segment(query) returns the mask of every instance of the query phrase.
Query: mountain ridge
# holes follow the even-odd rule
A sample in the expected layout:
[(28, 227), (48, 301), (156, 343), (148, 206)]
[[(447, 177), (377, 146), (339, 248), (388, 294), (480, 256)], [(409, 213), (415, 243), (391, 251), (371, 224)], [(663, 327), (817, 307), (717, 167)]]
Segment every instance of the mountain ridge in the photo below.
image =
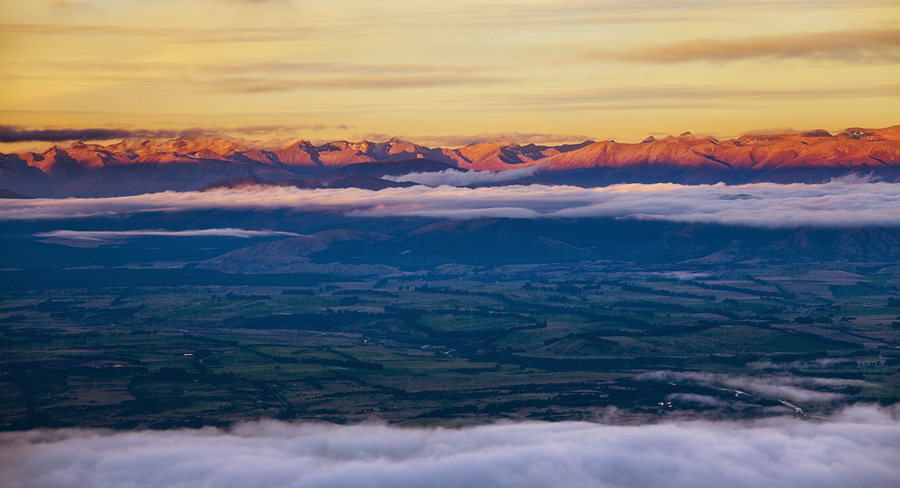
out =
[(900, 125), (880, 129), (849, 128), (835, 135), (819, 130), (782, 134), (753, 134), (725, 140), (684, 134), (657, 139), (650, 137), (639, 143), (620, 143), (612, 141), (591, 141), (553, 146), (508, 144), (493, 142), (475, 143), (457, 148), (431, 148), (394, 138), (386, 142), (333, 141), (318, 145), (305, 140), (271, 149), (252, 148), (228, 138), (194, 135), (165, 140), (126, 140), (105, 146), (75, 141), (67, 147), (55, 146), (41, 153), (0, 154), (0, 187), (35, 196), (112, 196), (164, 190), (195, 191), (217, 180), (252, 176), (264, 179), (286, 179), (319, 174), (354, 165), (394, 161), (427, 160), (463, 170), (495, 171), (536, 166), (540, 173), (559, 174), (564, 182), (578, 184), (579, 174), (587, 186), (627, 182), (734, 183), (765, 181), (780, 182), (819, 182), (853, 172), (869, 174), (887, 181), (900, 181)]

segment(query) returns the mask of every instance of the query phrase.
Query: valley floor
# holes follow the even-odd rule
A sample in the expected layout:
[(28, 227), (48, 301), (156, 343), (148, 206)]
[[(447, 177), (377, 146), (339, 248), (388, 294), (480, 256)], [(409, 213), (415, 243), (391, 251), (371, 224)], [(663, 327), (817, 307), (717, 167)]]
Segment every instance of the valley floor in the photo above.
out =
[(579, 420), (630, 423), (676, 418), (739, 419), (789, 414), (813, 419), (857, 403), (894, 404), (900, 399), (900, 277), (885, 265), (737, 266), (673, 271), (671, 266), (587, 262), (574, 265), (523, 265), (492, 268), (458, 267), (422, 275), (379, 279), (261, 275), (248, 284), (215, 282), (214, 275), (181, 270), (153, 286), (112, 286), (101, 277), (116, 270), (95, 270), (97, 285), (66, 282), (65, 270), (47, 271), (39, 286), (30, 286), (19, 271), (2, 271), (6, 285), (0, 306), (0, 429), (11, 430), (55, 426), (132, 428), (219, 425), (264, 418), (352, 422), (375, 419), (407, 425), (460, 425), (504, 419)]

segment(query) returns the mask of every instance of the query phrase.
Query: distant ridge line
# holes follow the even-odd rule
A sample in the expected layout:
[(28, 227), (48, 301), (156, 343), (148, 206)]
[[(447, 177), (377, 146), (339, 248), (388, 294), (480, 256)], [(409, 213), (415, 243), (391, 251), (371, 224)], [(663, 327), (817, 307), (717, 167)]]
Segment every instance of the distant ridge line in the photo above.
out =
[[(230, 138), (195, 135), (162, 141), (127, 140), (106, 146), (76, 142), (65, 147), (55, 146), (42, 153), (0, 154), (0, 186), (27, 196), (114, 196), (166, 190), (198, 190), (219, 179), (255, 177), (275, 181), (290, 179), (313, 180), (330, 185), (324, 174), (337, 171), (331, 181), (357, 174), (375, 177), (452, 169), (483, 171), (495, 171), (536, 166), (537, 171), (554, 181), (591, 186), (630, 182), (650, 183), (663, 182), (691, 184), (724, 182), (730, 184), (764, 181), (775, 182), (820, 182), (854, 173), (889, 181), (900, 181), (900, 125), (881, 129), (850, 128), (834, 135), (822, 130), (783, 134), (754, 134), (726, 140), (695, 137), (689, 133), (657, 139), (650, 137), (639, 143), (605, 141), (549, 146), (530, 144), (477, 143), (457, 148), (432, 148), (396, 139), (381, 143), (334, 141), (319, 145), (302, 140), (280, 148), (254, 150)], [(393, 166), (389, 173), (382, 169)]]

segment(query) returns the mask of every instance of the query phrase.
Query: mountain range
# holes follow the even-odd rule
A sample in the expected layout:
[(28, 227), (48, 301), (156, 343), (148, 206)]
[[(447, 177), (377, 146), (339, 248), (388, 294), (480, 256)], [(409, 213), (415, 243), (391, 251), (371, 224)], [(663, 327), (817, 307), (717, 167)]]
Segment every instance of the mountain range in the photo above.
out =
[[(833, 135), (823, 130), (786, 134), (748, 135), (733, 139), (698, 138), (689, 133), (657, 139), (649, 137), (641, 143), (593, 142), (553, 146), (494, 143), (477, 143), (458, 148), (431, 148), (396, 139), (381, 143), (336, 141), (318, 145), (302, 140), (286, 146), (268, 149), (253, 148), (229, 138), (196, 135), (168, 140), (128, 140), (106, 146), (76, 142), (66, 147), (55, 146), (42, 153), (0, 154), (0, 187), (31, 197), (118, 196), (170, 190), (191, 192), (223, 179), (257, 178), (274, 182), (301, 178), (308, 188), (332, 186), (336, 180), (348, 180), (340, 184), (375, 189), (392, 186), (372, 181), (387, 175), (455, 169), (463, 171), (493, 171), (533, 167), (541, 181), (590, 186), (632, 182), (647, 183), (666, 182), (688, 184), (771, 182), (786, 183), (815, 183), (853, 173), (869, 175), (887, 181), (900, 181), (900, 125), (881, 129), (850, 128)], [(384, 170), (384, 165), (366, 165), (387, 162), (392, 169)]]

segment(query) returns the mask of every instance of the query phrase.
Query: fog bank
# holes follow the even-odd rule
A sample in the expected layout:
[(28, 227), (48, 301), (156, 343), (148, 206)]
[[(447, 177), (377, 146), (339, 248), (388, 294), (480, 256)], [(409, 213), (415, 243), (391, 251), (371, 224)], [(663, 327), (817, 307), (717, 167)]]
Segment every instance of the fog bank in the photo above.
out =
[(240, 425), (228, 430), (209, 428), (198, 430), (123, 432), (71, 429), (0, 433), (0, 467), (2, 486), (11, 488), (116, 487), (384, 487), (689, 487), (693, 488), (716, 487), (900, 487), (900, 428), (896, 411), (854, 406), (822, 422), (785, 417), (752, 422), (674, 422), (637, 426), (615, 426), (575, 422), (499, 424), (458, 429), (397, 428), (384, 425), (340, 425), (268, 421)]
[(295, 237), (301, 235), (296, 233), (266, 230), (261, 231), (230, 228), (217, 228), (213, 229), (207, 229), (180, 231), (170, 231), (162, 229), (148, 229), (124, 231), (93, 231), (59, 230), (35, 234), (36, 237), (68, 239), (74, 240), (101, 241), (109, 239), (137, 237), (228, 237), (245, 238), (279, 236), (288, 236)]
[(217, 209), (249, 210), (286, 209), (301, 211), (334, 211), (361, 217), (414, 216), (456, 219), (487, 217), (537, 218), (556, 217), (574, 218), (585, 217), (627, 218), (741, 225), (760, 227), (789, 227), (806, 226), (847, 227), (871, 225), (900, 226), (900, 184), (872, 182), (862, 178), (846, 178), (823, 184), (782, 184), (766, 183), (731, 186), (722, 185), (625, 184), (599, 188), (583, 188), (568, 186), (529, 185), (469, 188), (446, 185), (434, 187), (421, 185), (376, 191), (353, 188), (312, 190), (284, 187), (231, 189), (203, 192), (166, 192), (125, 197), (12, 200), (0, 198), (0, 220), (65, 219), (102, 216), (115, 217), (143, 212), (166, 212)]

